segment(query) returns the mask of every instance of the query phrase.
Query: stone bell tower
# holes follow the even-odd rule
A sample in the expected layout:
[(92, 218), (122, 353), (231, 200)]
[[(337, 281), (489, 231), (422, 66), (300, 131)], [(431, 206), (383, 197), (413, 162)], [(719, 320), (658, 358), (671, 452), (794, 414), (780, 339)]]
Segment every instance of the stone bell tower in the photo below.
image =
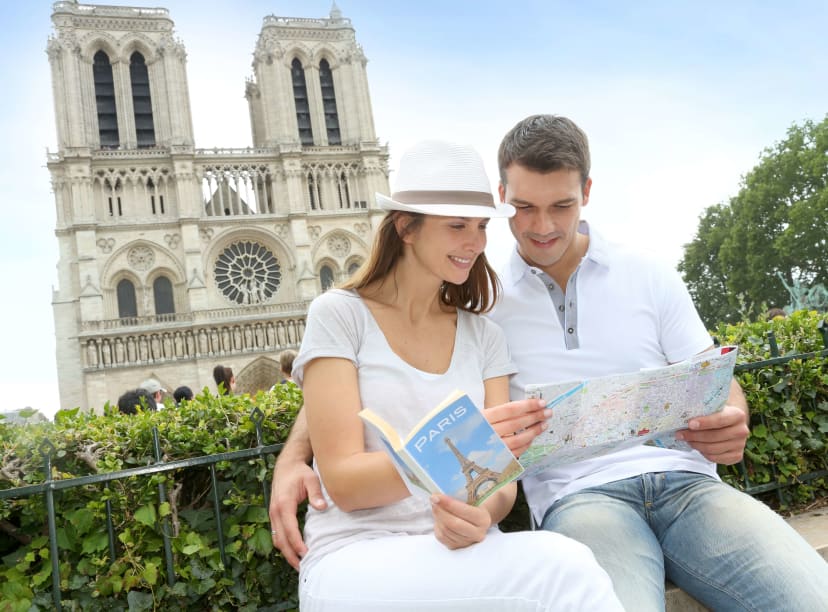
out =
[(254, 54), (253, 77), (246, 83), (254, 147), (241, 149), (195, 148), (183, 43), (175, 37), (173, 21), (166, 9), (96, 5), (65, 1), (53, 3), (54, 33), (47, 46), (53, 84), (58, 150), (47, 155), (56, 205), (59, 285), (53, 295), (61, 408), (97, 409), (152, 375), (170, 391), (180, 385), (215, 388), (210, 374), (217, 363), (234, 368), (240, 392), (267, 388), (278, 380), (278, 352), (300, 344), (308, 301), (333, 284), (345, 279), (366, 257), (380, 212), (374, 208), (373, 193), (388, 192), (388, 153), (375, 136), (363, 54), (351, 24), (334, 6), (328, 19), (265, 17)]

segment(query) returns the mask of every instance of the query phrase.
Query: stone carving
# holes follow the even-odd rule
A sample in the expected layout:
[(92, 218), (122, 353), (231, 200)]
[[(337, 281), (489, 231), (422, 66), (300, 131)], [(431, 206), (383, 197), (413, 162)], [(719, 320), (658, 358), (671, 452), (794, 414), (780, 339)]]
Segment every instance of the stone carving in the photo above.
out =
[(201, 275), (194, 266), (188, 284), (190, 288), (201, 288), (205, 287), (204, 281)]
[(100, 291), (98, 287), (93, 283), (91, 275), (87, 274), (84, 285), (81, 291), (81, 296), (96, 296), (100, 295)]
[(101, 360), (103, 367), (109, 367), (111, 364), (111, 352), (110, 343), (108, 339), (104, 339), (101, 344)]
[(127, 347), (127, 358), (130, 363), (135, 363), (137, 360), (137, 354), (135, 340), (134, 336), (129, 336), (126, 341)]
[(123, 342), (121, 338), (116, 338), (114, 346), (115, 350), (115, 360), (117, 364), (121, 364), (125, 362), (126, 355), (124, 346)]
[(330, 237), (327, 242), (328, 250), (334, 255), (340, 258), (344, 258), (350, 252), (351, 244), (347, 237), (341, 234), (337, 234)]
[(201, 239), (205, 242), (209, 242), (212, 238), (214, 234), (213, 228), (201, 228), (199, 231)]
[(281, 267), (279, 261), (272, 252), (261, 244), (251, 241), (241, 241), (232, 244), (219, 255), (214, 266), (214, 276), (217, 287), (225, 298), (234, 304), (245, 305), (261, 304), (269, 301), (279, 288), (281, 281)]
[(59, 59), (62, 52), (63, 48), (56, 38), (50, 37), (47, 43), (47, 54), (50, 60), (54, 60)]
[(209, 343), (207, 333), (203, 328), (198, 330), (198, 346), (199, 354), (205, 355), (209, 353)]
[(132, 268), (138, 271), (145, 271), (151, 268), (155, 261), (155, 257), (151, 248), (142, 245), (131, 248), (127, 254), (127, 261)]
[(162, 38), (161, 42), (158, 47), (158, 54), (162, 56), (169, 52), (172, 56), (182, 61), (186, 59), (186, 51), (182, 41), (174, 39), (174, 38), (171, 34), (167, 33)]
[(98, 357), (97, 342), (94, 340), (89, 340), (87, 343), (87, 367), (98, 368)]
[(369, 225), (366, 223), (360, 222), (354, 224), (354, 229), (360, 236), (364, 236), (368, 233), (369, 229)]
[(283, 239), (287, 237), (289, 230), (288, 225), (284, 223), (280, 223), (275, 225), (274, 229), (277, 236)]
[(167, 234), (163, 237), (170, 249), (176, 249), (180, 242), (180, 235), (176, 233), (172, 234)]
[(88, 369), (106, 369), (132, 367), (149, 363), (162, 363), (176, 360), (248, 354), (252, 352), (279, 350), (297, 345), (301, 340), (304, 330), (304, 318), (237, 324), (183, 331), (150, 332), (134, 335), (86, 339), (80, 343), (84, 358), (84, 367)]
[(99, 238), (96, 242), (97, 245), (104, 254), (108, 254), (111, 253), (115, 244), (115, 240), (112, 238)]
[(315, 240), (319, 238), (321, 231), (321, 226), (316, 225), (308, 226), (308, 233), (311, 239)]

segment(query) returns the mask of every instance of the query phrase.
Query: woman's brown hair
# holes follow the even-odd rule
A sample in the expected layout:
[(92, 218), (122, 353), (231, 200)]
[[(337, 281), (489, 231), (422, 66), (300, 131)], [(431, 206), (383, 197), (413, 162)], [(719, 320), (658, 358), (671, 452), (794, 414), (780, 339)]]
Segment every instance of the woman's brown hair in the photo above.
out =
[[(361, 290), (375, 282), (383, 283), (393, 270), (403, 253), (403, 238), (420, 227), (425, 219), (424, 214), (398, 211), (391, 211), (384, 217), (377, 230), (371, 252), (368, 258), (349, 280), (342, 285), (343, 289)], [(440, 289), (440, 299), (443, 304), (478, 314), (488, 312), (496, 302), (500, 287), (497, 275), (486, 259), (485, 253), (481, 253), (477, 258), (466, 281), (459, 285), (444, 282)], [(410, 218), (403, 227), (402, 232), (398, 232), (396, 221), (401, 215)]]

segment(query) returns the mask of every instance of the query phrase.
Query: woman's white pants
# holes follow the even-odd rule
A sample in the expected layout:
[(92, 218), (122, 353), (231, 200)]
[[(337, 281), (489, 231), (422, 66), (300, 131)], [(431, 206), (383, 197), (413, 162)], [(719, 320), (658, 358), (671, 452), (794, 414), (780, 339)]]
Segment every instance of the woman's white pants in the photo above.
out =
[(302, 573), (300, 583), (300, 601), (302, 612), (427, 611), (489, 611), (530, 612), (553, 611), (622, 610), (607, 574), (597, 563), (588, 547), (561, 535), (544, 531), (504, 533), (492, 528), (483, 542), (460, 550), (448, 550), (431, 535), (411, 536), (403, 535), (360, 541), (328, 554)]

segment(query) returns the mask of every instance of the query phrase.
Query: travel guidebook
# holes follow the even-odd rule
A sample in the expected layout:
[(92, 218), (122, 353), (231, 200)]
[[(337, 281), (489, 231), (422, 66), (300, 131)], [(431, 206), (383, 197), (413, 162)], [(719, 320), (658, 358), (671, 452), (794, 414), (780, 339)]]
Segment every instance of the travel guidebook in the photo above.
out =
[(472, 505), (478, 505), (498, 489), (516, 478), (523, 472), (523, 468), (468, 395), (456, 390), (424, 417), (412, 431), (400, 435), (381, 417), (369, 409), (363, 409), (359, 414), (366, 424), (373, 428), (403, 475), (409, 482), (411, 491), (423, 490), (428, 493), (444, 493)]
[(519, 457), (527, 477), (544, 469), (598, 456), (639, 444), (677, 449), (690, 447), (686, 443), (676, 440), (674, 435), (677, 430), (686, 428), (689, 419), (721, 411), (728, 397), (737, 354), (737, 346), (724, 346), (703, 352), (686, 361), (663, 367), (642, 370), (638, 372), (552, 384), (530, 384), (525, 387), (525, 396), (543, 398), (554, 413), (547, 422), (548, 428), (535, 438), (530, 447)]

